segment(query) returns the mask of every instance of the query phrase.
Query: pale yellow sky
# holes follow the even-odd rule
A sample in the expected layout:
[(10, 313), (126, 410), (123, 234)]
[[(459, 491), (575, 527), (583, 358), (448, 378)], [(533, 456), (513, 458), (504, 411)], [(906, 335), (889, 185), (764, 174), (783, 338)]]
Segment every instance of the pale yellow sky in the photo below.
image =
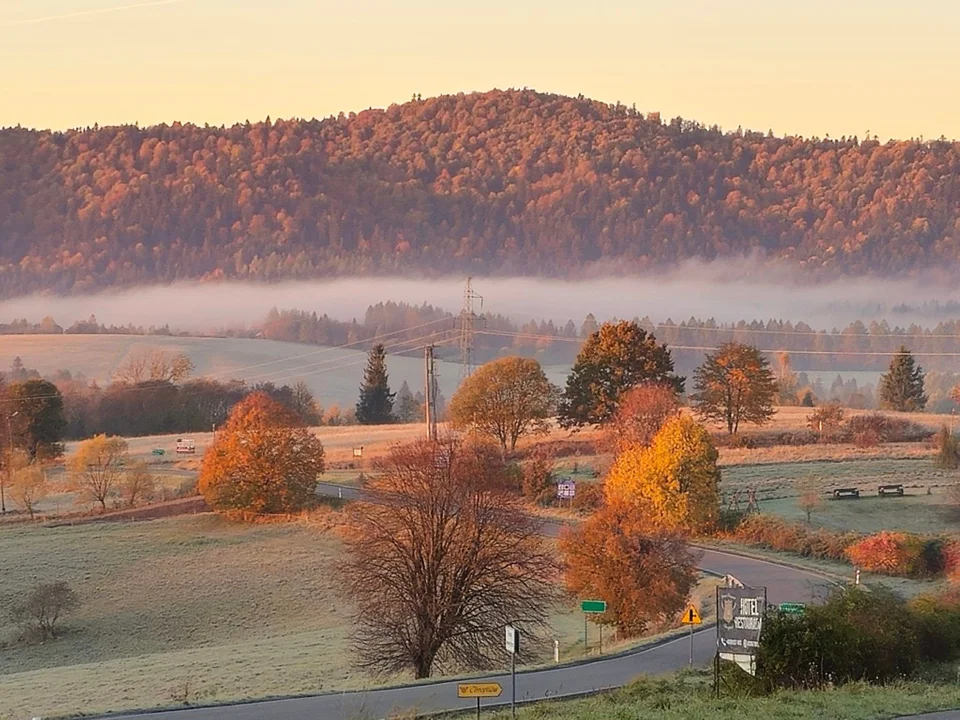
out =
[(410, 96), (515, 87), (591, 97), (715, 124), (788, 134), (899, 137), (960, 138), (960, 3), (955, 0), (838, 0), (630, 1), (504, 0), (464, 3), (434, 0), (326, 2), (287, 0), (0, 0), (0, 124), (59, 129), (81, 125), (186, 121), (217, 124), (290, 116), (315, 117), (406, 101)]

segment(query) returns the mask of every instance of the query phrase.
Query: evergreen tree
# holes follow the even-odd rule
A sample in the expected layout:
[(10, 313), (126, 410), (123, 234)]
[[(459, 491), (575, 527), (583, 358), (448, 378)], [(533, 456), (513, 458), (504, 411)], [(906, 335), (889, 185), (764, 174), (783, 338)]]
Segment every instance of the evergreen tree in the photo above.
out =
[(360, 395), (356, 408), (357, 421), (361, 424), (386, 424), (394, 421), (393, 411), (394, 393), (390, 392), (385, 359), (385, 350), (383, 344), (377, 344), (369, 351), (367, 366), (365, 370), (363, 383), (360, 389)]
[(880, 377), (879, 394), (882, 408), (903, 412), (918, 411), (923, 410), (927, 402), (927, 397), (924, 392), (924, 378), (922, 368), (916, 364), (912, 355), (905, 346), (901, 346), (898, 352), (891, 361), (888, 372)]
[(403, 423), (414, 423), (423, 421), (423, 410), (422, 403), (411, 391), (406, 381), (403, 382), (396, 395), (396, 409), (395, 416), (397, 421)]

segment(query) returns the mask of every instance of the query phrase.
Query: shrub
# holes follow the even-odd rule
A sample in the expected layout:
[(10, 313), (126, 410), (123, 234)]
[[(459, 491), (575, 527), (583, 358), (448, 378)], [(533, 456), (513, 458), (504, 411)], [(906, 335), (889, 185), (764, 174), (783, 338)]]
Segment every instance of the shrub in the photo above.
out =
[(765, 515), (752, 515), (743, 519), (731, 536), (734, 540), (782, 552), (792, 552), (803, 556), (824, 559), (845, 560), (845, 549), (858, 539), (857, 535), (849, 533), (837, 533), (820, 529), (814, 530), (804, 525), (789, 522), (777, 517)]
[(935, 443), (937, 450), (935, 461), (936, 466), (945, 469), (957, 469), (960, 465), (960, 440), (944, 426), (936, 435)]
[(549, 505), (556, 497), (556, 486), (554, 480), (554, 460), (546, 451), (541, 451), (534, 454), (521, 467), (521, 490), (523, 495), (528, 501), (543, 505)]
[(910, 608), (913, 613), (921, 660), (940, 663), (953, 661), (960, 657), (960, 597), (954, 592), (940, 595), (919, 595), (911, 601)]
[[(904, 533), (883, 531), (874, 535), (869, 536), (850, 546), (845, 553), (853, 564), (867, 571), (900, 576), (917, 576), (927, 574), (925, 566), (925, 546), (923, 541), (918, 537)], [(938, 548), (932, 548), (938, 557), (943, 557)], [(938, 560), (933, 560), (931, 564), (943, 564)]]
[(880, 444), (887, 441), (889, 425), (887, 417), (879, 413), (850, 417), (846, 424), (847, 431), (856, 446), (863, 448), (875, 447)]
[(55, 638), (58, 621), (68, 612), (79, 607), (80, 601), (76, 593), (63, 581), (39, 584), (28, 594), (22, 603), (14, 607), (12, 615), (15, 619), (28, 625), (29, 635), (41, 641)]
[(838, 590), (821, 607), (808, 607), (803, 615), (770, 614), (765, 623), (757, 662), (757, 678), (771, 691), (780, 688), (811, 688), (854, 681), (863, 681), (882, 684), (912, 675), (921, 659), (920, 645), (914, 615), (902, 599), (885, 589), (875, 588), (870, 591), (855, 587)]
[(572, 507), (580, 511), (592, 511), (597, 509), (603, 504), (604, 498), (604, 491), (602, 483), (578, 483), (575, 495), (572, 502)]
[(843, 433), (842, 428), (844, 416), (844, 409), (837, 404), (828, 404), (817, 409), (807, 417), (807, 424), (811, 431), (815, 432), (822, 441), (836, 441), (840, 439)]

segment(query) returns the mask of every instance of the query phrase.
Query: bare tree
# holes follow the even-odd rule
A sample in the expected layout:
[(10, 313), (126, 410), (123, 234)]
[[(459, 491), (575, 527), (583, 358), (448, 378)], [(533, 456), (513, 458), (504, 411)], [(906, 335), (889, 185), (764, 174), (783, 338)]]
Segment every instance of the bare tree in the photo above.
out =
[(505, 463), (499, 450), (483, 444), (464, 444), (447, 439), (436, 443), (425, 440), (394, 448), (378, 465), (379, 476), (365, 485), (366, 501), (351, 506), (352, 529), (347, 540), (350, 555), (345, 578), (357, 605), (355, 639), (360, 667), (383, 674), (412, 668), (417, 679), (429, 677), (437, 668), (490, 668), (502, 662), (502, 628), (509, 623), (531, 634), (544, 626), (558, 579), (558, 562), (540, 534), (540, 522), (526, 514), (520, 501), (510, 490)]
[(136, 507), (137, 503), (148, 498), (154, 493), (156, 486), (156, 480), (150, 472), (146, 463), (141, 460), (132, 464), (124, 474), (120, 487), (121, 494), (126, 505), (130, 508)]
[(56, 625), (64, 613), (79, 607), (80, 601), (76, 593), (63, 581), (40, 584), (31, 591), (20, 605), (14, 607), (13, 614), (15, 619), (29, 624), (41, 641), (56, 638)]
[(100, 503), (102, 510), (106, 511), (106, 500), (114, 494), (122, 478), (127, 457), (127, 442), (121, 438), (98, 435), (81, 443), (75, 455), (69, 459), (68, 465), (71, 475), (71, 487), (89, 499)]
[(135, 384), (148, 381), (161, 381), (175, 383), (185, 380), (194, 369), (194, 365), (187, 355), (180, 353), (173, 354), (160, 350), (151, 350), (144, 352), (138, 352), (134, 354), (114, 373), (113, 380), (120, 383)]

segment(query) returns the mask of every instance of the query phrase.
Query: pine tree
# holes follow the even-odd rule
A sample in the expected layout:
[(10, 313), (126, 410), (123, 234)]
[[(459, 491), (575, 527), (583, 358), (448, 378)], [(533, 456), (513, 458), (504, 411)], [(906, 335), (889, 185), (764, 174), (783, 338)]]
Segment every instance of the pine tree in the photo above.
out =
[(385, 350), (383, 344), (377, 344), (369, 351), (367, 366), (365, 370), (363, 383), (360, 389), (360, 395), (356, 408), (357, 421), (361, 424), (387, 424), (394, 421), (393, 411), (394, 393), (390, 392), (385, 359)]
[(915, 364), (915, 360), (905, 346), (901, 346), (900, 350), (891, 361), (888, 372), (880, 377), (879, 392), (881, 407), (901, 412), (922, 411), (927, 403), (927, 397), (924, 392), (924, 375), (921, 367)]

